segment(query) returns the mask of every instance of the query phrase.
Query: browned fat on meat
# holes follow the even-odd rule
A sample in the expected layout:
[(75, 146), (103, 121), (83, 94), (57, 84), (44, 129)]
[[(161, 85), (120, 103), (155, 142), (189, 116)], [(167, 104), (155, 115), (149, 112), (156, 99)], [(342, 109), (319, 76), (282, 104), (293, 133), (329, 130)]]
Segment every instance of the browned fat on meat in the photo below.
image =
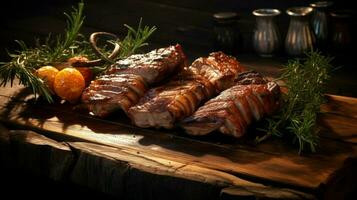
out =
[(134, 124), (140, 127), (157, 127), (172, 128), (174, 123), (177, 119), (181, 119), (193, 113), (201, 102), (208, 97), (213, 95), (215, 93), (214, 86), (207, 80), (201, 76), (194, 74), (189, 70), (185, 69), (184, 75), (180, 74), (176, 79), (171, 81), (166, 85), (150, 89), (138, 104), (129, 109), (128, 113)]
[(148, 89), (151, 84), (157, 83), (168, 77), (173, 73), (185, 67), (186, 63), (186, 57), (184, 54), (180, 45), (166, 47), (164, 48), (154, 50), (146, 54), (133, 55), (123, 60), (121, 60), (106, 71), (105, 75), (99, 76), (96, 80), (92, 81), (88, 88), (85, 89), (82, 95), (82, 102), (87, 105), (88, 108), (91, 113), (97, 116), (104, 117), (115, 111), (120, 109), (127, 112), (130, 107), (136, 104)]
[(89, 109), (94, 115), (103, 117), (108, 115), (112, 112), (120, 109), (126, 111), (133, 105), (139, 101), (140, 97), (142, 97), (147, 90), (147, 86), (145, 82), (141, 76), (133, 74), (112, 74), (110, 75), (104, 75), (93, 81), (91, 83), (89, 87), (85, 89), (82, 95), (82, 101), (86, 103)]
[(269, 82), (266, 84), (260, 84), (238, 85), (232, 87), (222, 92), (221, 94), (207, 102), (201, 107), (191, 116), (183, 120), (181, 125), (189, 135), (205, 135), (216, 130), (220, 131), (221, 133), (231, 135), (235, 137), (240, 137), (245, 133), (248, 126), (253, 121), (260, 120), (263, 116), (271, 114), (279, 107), (280, 88), (275, 82)]
[(180, 72), (180, 74), (167, 84), (163, 86), (151, 89), (146, 94), (140, 101), (138, 104), (129, 109), (128, 114), (134, 124), (140, 127), (172, 128), (175, 122), (184, 118), (192, 114), (198, 107), (201, 104), (218, 93), (219, 90), (228, 87), (234, 83), (234, 79), (239, 72), (243, 71), (236, 59), (219, 52), (215, 53), (211, 53), (209, 57), (197, 59), (190, 67)]
[(218, 93), (228, 88), (234, 84), (234, 80), (238, 74), (246, 70), (240, 65), (236, 59), (221, 52), (213, 52), (207, 57), (203, 57), (198, 59), (194, 61), (190, 67), (195, 73), (203, 76), (207, 79), (214, 85), (217, 92)]
[(182, 46), (178, 45), (157, 49), (150, 52), (146, 54), (139, 54), (133, 55), (125, 59), (120, 60), (106, 71), (106, 74), (135, 74), (141, 76), (147, 84), (157, 83), (168, 77), (167, 76), (172, 73), (180, 71), (187, 64), (185, 55), (182, 50)]

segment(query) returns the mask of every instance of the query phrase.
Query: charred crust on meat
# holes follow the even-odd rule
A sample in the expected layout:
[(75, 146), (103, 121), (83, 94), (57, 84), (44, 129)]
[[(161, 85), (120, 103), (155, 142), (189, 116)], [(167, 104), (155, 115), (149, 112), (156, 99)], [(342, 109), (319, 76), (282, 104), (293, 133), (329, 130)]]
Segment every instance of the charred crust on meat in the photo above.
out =
[(88, 105), (89, 110), (95, 115), (103, 117), (116, 110), (121, 109), (127, 112), (129, 108), (136, 104), (146, 92), (150, 86), (161, 81), (165, 78), (170, 76), (174, 72), (184, 67), (187, 62), (186, 57), (182, 50), (181, 46), (179, 44), (154, 50), (146, 54), (139, 54), (133, 55), (125, 59), (119, 61), (108, 68), (103, 75), (99, 76), (96, 80), (92, 81), (88, 88), (85, 89), (82, 95), (82, 102)]

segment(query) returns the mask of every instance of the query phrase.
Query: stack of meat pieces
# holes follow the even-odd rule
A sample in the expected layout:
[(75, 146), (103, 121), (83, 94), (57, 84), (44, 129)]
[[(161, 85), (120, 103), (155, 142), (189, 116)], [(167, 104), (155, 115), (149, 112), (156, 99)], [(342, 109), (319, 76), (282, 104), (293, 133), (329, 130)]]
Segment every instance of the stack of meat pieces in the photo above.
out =
[(149, 90), (144, 97), (140, 100), (138, 104), (130, 108), (128, 113), (134, 124), (140, 127), (157, 127), (172, 128), (175, 122), (189, 116), (197, 109), (200, 104), (216, 95), (221, 91), (231, 86), (235, 77), (244, 70), (239, 65), (235, 58), (226, 55), (220, 52), (212, 53), (206, 58), (200, 58), (193, 62), (191, 66), (182, 71), (168, 83), (162, 86), (155, 88)]
[(179, 71), (186, 66), (186, 58), (180, 45), (157, 49), (145, 54), (136, 54), (118, 62), (109, 68), (103, 75), (99, 76), (96, 80), (92, 81), (88, 88), (86, 88), (82, 95), (82, 100), (87, 106), (91, 113), (97, 116), (104, 117), (113, 112), (119, 109), (127, 112), (130, 107), (136, 104), (145, 93), (151, 85), (158, 83), (175, 72)]
[[(280, 93), (279, 87), (273, 82), (268, 82), (256, 72), (247, 72), (234, 57), (228, 56), (221, 52), (212, 53), (207, 57), (200, 58), (194, 61), (191, 66), (186, 66), (185, 56), (180, 46), (178, 45), (152, 51), (147, 54), (135, 55), (120, 61), (95, 80), (91, 84), (83, 93), (82, 100), (93, 114), (99, 116), (105, 116), (118, 109), (123, 109), (135, 125), (140, 127), (171, 128), (179, 124), (188, 134), (199, 135), (204, 135), (216, 130), (238, 137), (244, 134), (249, 124), (254, 120), (258, 120), (265, 115), (274, 112), (278, 107)], [(170, 77), (170, 81), (166, 81)]]

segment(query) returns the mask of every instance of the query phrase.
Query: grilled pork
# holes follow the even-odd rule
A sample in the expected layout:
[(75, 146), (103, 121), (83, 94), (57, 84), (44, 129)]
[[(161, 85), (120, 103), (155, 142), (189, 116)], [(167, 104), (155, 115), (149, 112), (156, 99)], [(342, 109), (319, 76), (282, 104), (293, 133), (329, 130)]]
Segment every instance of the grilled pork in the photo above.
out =
[(212, 53), (208, 58), (199, 58), (189, 67), (181, 71), (178, 76), (167, 84), (156, 88), (150, 89), (138, 104), (129, 109), (128, 114), (134, 124), (140, 127), (157, 127), (172, 128), (177, 120), (180, 120), (192, 114), (198, 107), (202, 103), (215, 95), (220, 91), (232, 85), (238, 73), (244, 70), (242, 69), (236, 59), (220, 52)]
[(195, 73), (200, 75), (204, 77), (210, 81), (215, 87), (217, 93), (218, 93), (228, 88), (234, 84), (234, 80), (237, 76), (237, 75), (246, 70), (242, 67), (241, 67), (236, 59), (221, 52), (213, 52), (207, 57), (203, 57), (198, 59), (194, 61), (190, 67)]
[(129, 109), (128, 114), (134, 124), (140, 127), (157, 127), (172, 128), (175, 121), (193, 113), (201, 102), (211, 96), (215, 93), (214, 86), (207, 80), (201, 76), (197, 75), (186, 69), (184, 73), (182, 73), (176, 78), (165, 85), (151, 89), (145, 95), (138, 104)]
[(97, 79), (91, 82), (90, 86), (83, 92), (82, 97), (82, 101), (86, 103), (90, 111), (95, 115), (103, 117), (108, 115), (112, 112), (120, 109), (126, 111), (133, 105), (139, 101), (140, 97), (142, 97), (148, 88), (147, 84), (141, 76), (133, 74), (112, 74), (110, 75), (105, 75), (101, 76)]
[(99, 76), (96, 80), (92, 81), (88, 88), (85, 89), (82, 95), (82, 100), (87, 106), (92, 114), (97, 116), (104, 117), (116, 110), (123, 109), (126, 113), (130, 107), (136, 104), (148, 89), (150, 85), (157, 83), (168, 77), (171, 74), (183, 68), (186, 64), (186, 58), (182, 50), (180, 45), (154, 50), (146, 54), (133, 55), (123, 60), (119, 61), (108, 69), (103, 75)]
[(160, 82), (174, 72), (180, 71), (186, 64), (186, 57), (182, 50), (182, 48), (179, 44), (175, 46), (171, 46), (166, 48), (162, 48), (154, 50), (146, 54), (139, 54), (133, 55), (123, 60), (120, 60), (106, 71), (106, 74), (135, 74), (140, 76), (144, 79), (147, 84), (151, 84)]
[(224, 91), (216, 97), (208, 101), (191, 116), (182, 121), (181, 125), (189, 135), (204, 135), (216, 130), (221, 131), (219, 132), (237, 137), (242, 136), (246, 131), (248, 125), (255, 121), (260, 119), (264, 116), (272, 113), (278, 108), (280, 92), (279, 86), (274, 82), (265, 83), (265, 80), (258, 76), (255, 78), (250, 76), (253, 74), (245, 74), (247, 77), (243, 78), (244, 74), (236, 85)]

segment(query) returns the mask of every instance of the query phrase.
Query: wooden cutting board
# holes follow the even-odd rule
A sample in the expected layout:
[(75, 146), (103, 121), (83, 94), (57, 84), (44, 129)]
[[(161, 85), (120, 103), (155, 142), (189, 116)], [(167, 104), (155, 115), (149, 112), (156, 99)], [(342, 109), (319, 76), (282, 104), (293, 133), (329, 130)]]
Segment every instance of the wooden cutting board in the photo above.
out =
[[(356, 184), (357, 128), (357, 98), (327, 95), (328, 103), (321, 107), (323, 113), (319, 118), (319, 123), (322, 129), (320, 136), (320, 145), (317, 153), (313, 154), (298, 155), (295, 148), (279, 139), (273, 139), (258, 145), (253, 145), (250, 138), (237, 139), (215, 135), (204, 137), (191, 137), (186, 135), (180, 130), (165, 130), (143, 129), (132, 126), (124, 115), (107, 119), (100, 119), (78, 112), (73, 106), (58, 103), (51, 105), (41, 102), (34, 102), (28, 91), (20, 86), (0, 88), (0, 122), (15, 127), (19, 127), (36, 131), (50, 138), (61, 141), (91, 142), (95, 144), (86, 147), (95, 152), (95, 145), (104, 145), (111, 149), (109, 155), (120, 157), (120, 153), (124, 152), (135, 157), (139, 156), (144, 159), (166, 167), (170, 169), (168, 173), (173, 176), (192, 178), (192, 169), (195, 169), (195, 180), (233, 187), (239, 187), (241, 183), (238, 179), (274, 187), (292, 189), (324, 198), (339, 198), (354, 189)], [(225, 192), (234, 195), (234, 188)], [(153, 169), (152, 173), (160, 172)], [(255, 134), (252, 130), (249, 134)]]

